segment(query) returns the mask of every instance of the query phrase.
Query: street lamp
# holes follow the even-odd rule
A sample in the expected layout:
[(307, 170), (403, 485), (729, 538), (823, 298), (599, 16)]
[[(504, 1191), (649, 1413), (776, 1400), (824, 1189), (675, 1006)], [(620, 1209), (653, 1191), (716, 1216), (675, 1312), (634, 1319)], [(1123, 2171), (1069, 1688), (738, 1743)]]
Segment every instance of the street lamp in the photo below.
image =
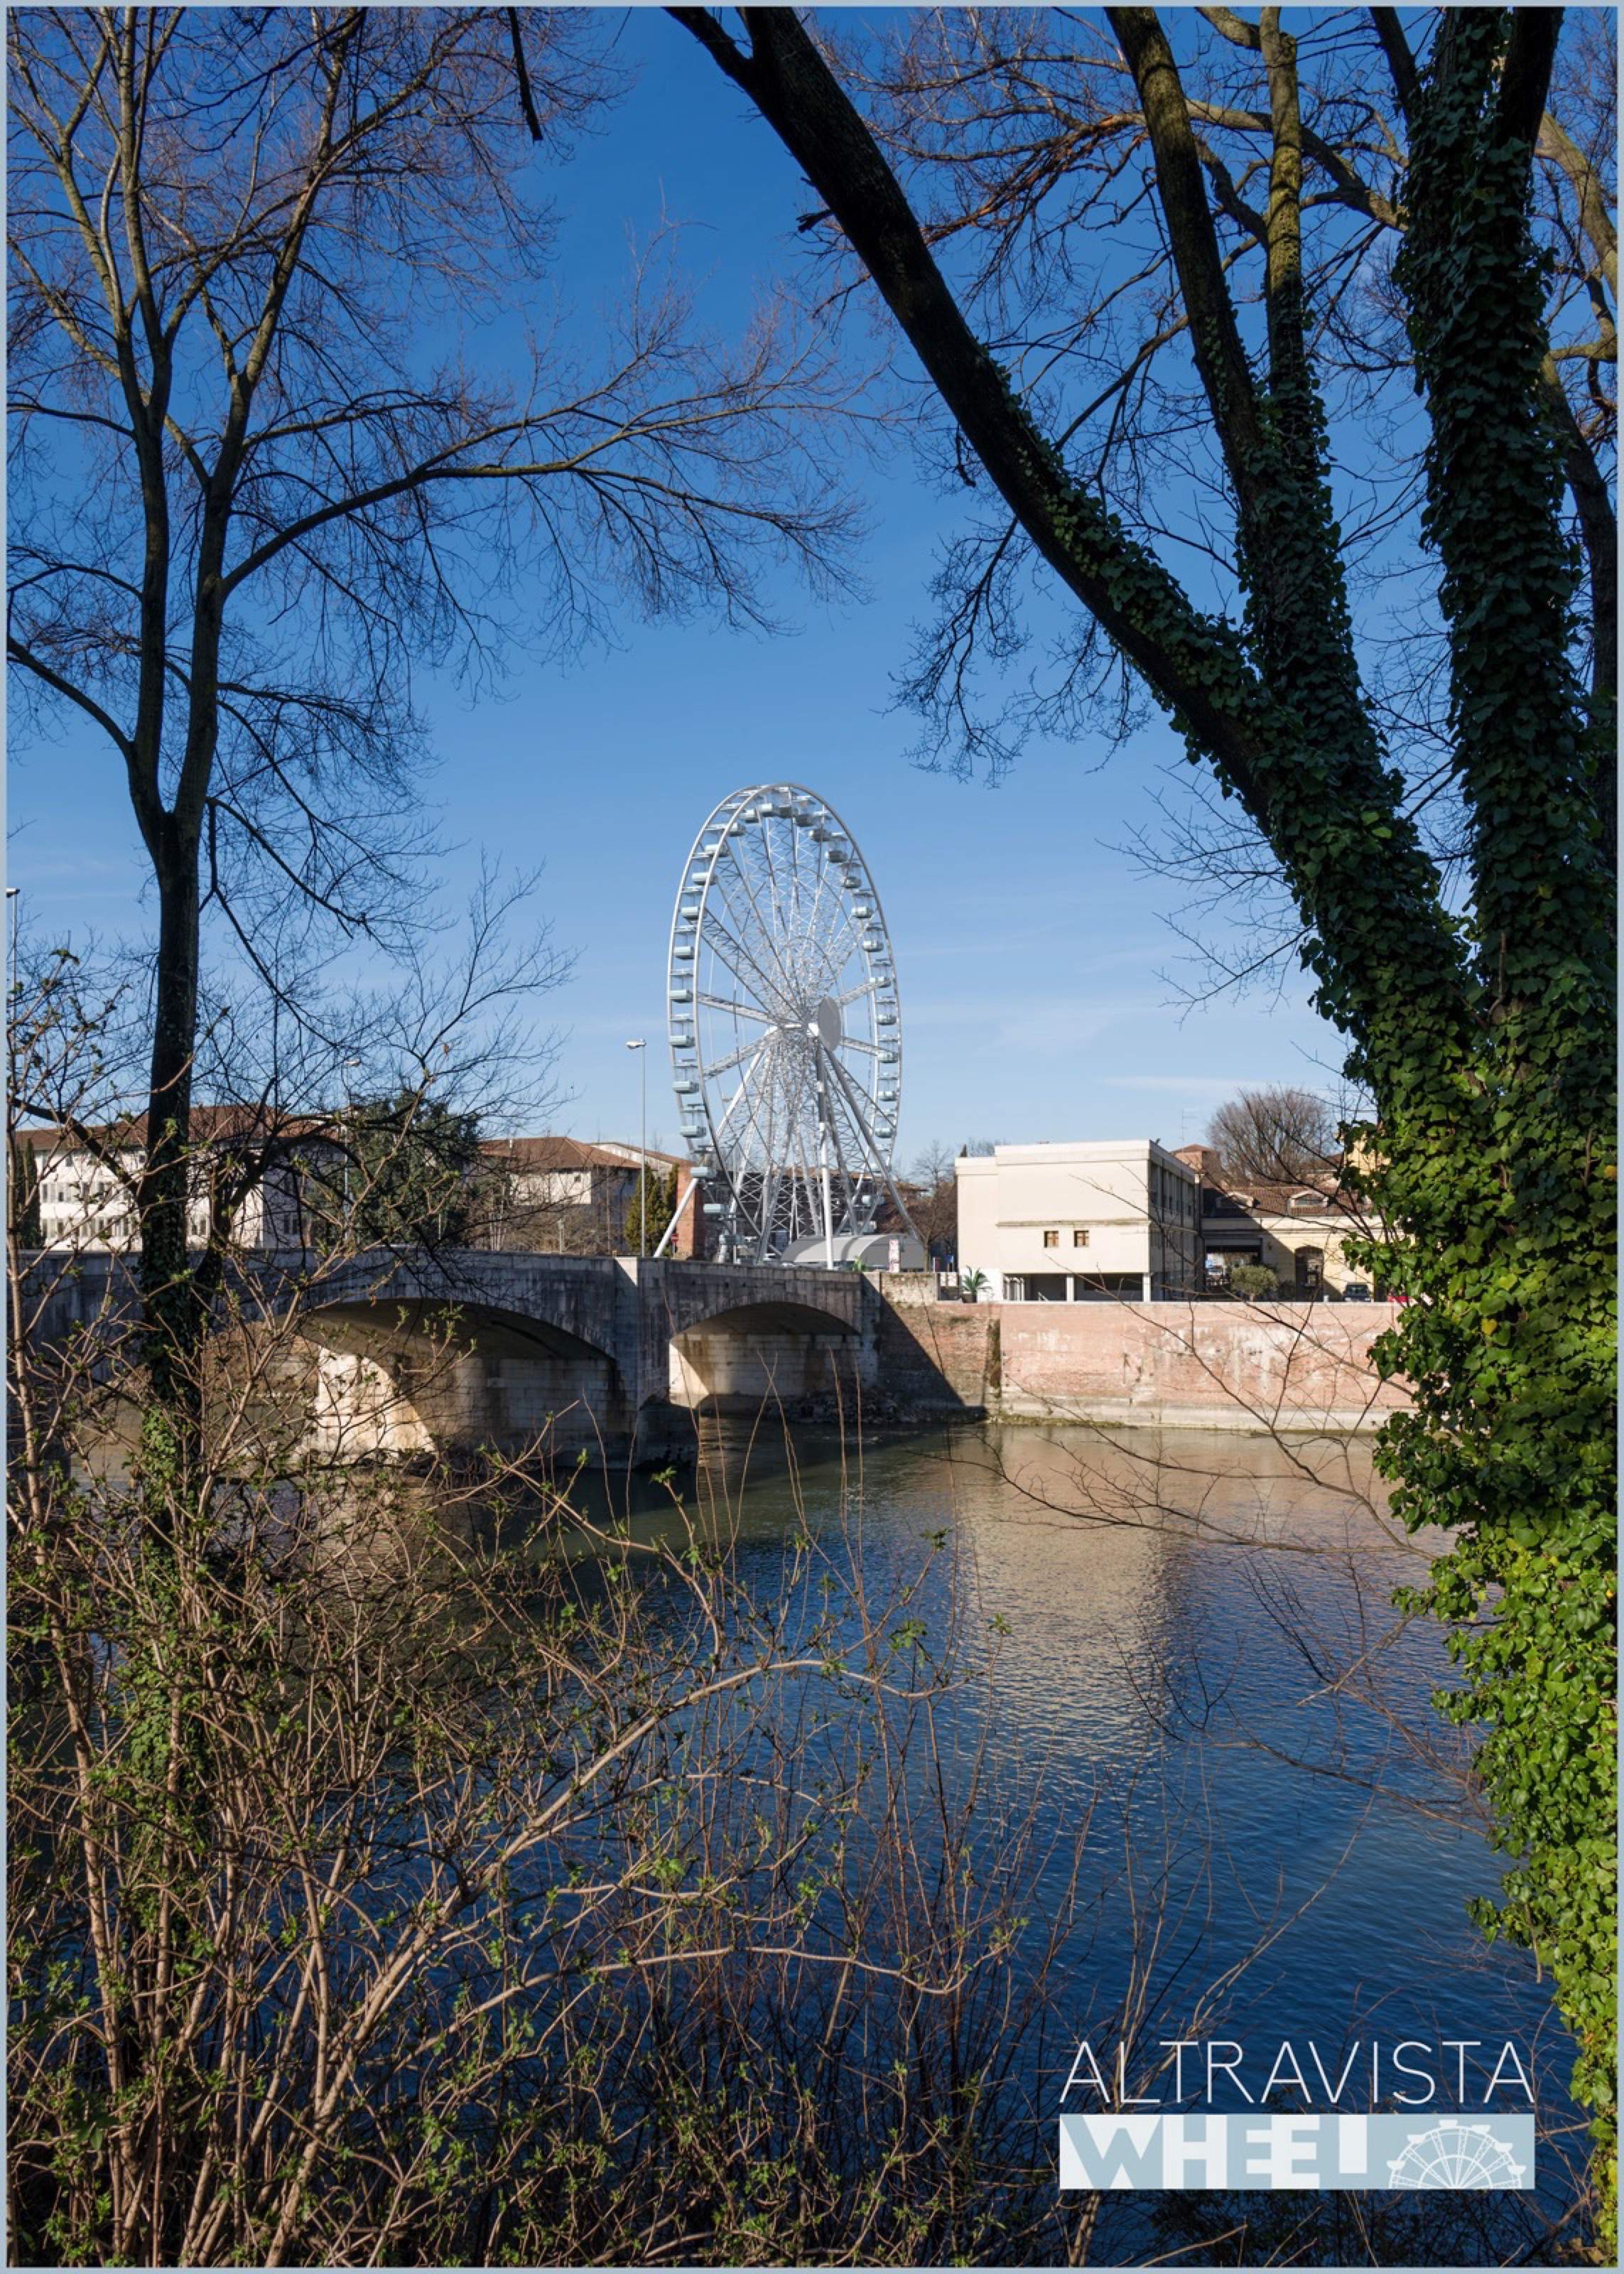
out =
[[(646, 1078), (646, 1057), (639, 1057), (640, 1081), (639, 1254), (646, 1258), (647, 1248)], [(627, 1041), (626, 1047), (632, 1051), (641, 1053), (645, 1051), (645, 1037)]]

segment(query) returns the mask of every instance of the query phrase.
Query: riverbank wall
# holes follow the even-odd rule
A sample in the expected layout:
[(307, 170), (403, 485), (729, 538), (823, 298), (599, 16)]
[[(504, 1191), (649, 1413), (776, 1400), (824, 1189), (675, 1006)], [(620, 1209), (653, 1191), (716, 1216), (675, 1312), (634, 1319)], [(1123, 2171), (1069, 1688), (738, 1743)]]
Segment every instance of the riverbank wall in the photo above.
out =
[(1372, 1347), (1396, 1315), (1388, 1305), (1210, 1302), (961, 1303), (938, 1299), (931, 1274), (888, 1274), (876, 1282), (886, 1298), (878, 1343), (878, 1385), (885, 1394), (910, 1410), (976, 1412), (1001, 1421), (1084, 1421), (1124, 1427), (1220, 1429), (1248, 1434), (1365, 1434), (1410, 1401), (1402, 1381), (1380, 1379), (1372, 1360)]

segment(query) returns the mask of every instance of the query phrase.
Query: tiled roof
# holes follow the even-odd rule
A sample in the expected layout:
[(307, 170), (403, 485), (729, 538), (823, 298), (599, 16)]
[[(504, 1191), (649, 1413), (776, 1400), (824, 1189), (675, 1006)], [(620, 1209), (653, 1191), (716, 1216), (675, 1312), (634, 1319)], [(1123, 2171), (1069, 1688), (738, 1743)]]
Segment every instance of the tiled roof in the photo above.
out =
[[(191, 1140), (197, 1144), (242, 1137), (266, 1138), (313, 1134), (330, 1128), (331, 1121), (318, 1116), (277, 1116), (260, 1107), (201, 1103), (192, 1106), (190, 1118)], [(143, 1149), (147, 1141), (147, 1116), (134, 1114), (116, 1123), (85, 1126), (83, 1136), (56, 1123), (23, 1128), (16, 1133), (17, 1142), (37, 1153), (82, 1150), (86, 1142), (109, 1149)]]
[[(545, 1134), (485, 1141), (481, 1149), (491, 1161), (529, 1171), (564, 1171), (597, 1168), (620, 1170), (635, 1169), (640, 1156), (636, 1146), (592, 1143), (561, 1135)], [(677, 1157), (649, 1148), (647, 1157), (650, 1164), (675, 1165)]]
[[(1295, 1216), (1305, 1220), (1331, 1216), (1357, 1217), (1361, 1212), (1359, 1202), (1338, 1185), (1316, 1185), (1307, 1181), (1243, 1183), (1238, 1179), (1225, 1186), (1206, 1186), (1201, 1200), (1204, 1216)], [(1291, 1207), (1294, 1198), (1312, 1193), (1324, 1201), (1324, 1206)]]

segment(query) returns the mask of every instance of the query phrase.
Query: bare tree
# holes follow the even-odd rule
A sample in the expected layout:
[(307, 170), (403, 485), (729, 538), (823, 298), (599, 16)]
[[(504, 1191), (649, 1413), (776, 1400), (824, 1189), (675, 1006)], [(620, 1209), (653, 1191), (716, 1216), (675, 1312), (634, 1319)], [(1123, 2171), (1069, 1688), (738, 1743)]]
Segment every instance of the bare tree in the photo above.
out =
[(1232, 1178), (1266, 1182), (1321, 1182), (1335, 1173), (1341, 1158), (1336, 1115), (1327, 1101), (1312, 1092), (1291, 1086), (1274, 1086), (1242, 1092), (1216, 1110), (1208, 1126), (1207, 1141), (1218, 1152), (1224, 1172)]
[[(563, 646), (591, 634), (615, 596), (655, 611), (713, 605), (731, 619), (763, 620), (757, 569), (787, 557), (820, 584), (831, 576), (847, 515), (808, 445), (837, 400), (824, 357), (770, 309), (735, 350), (703, 337), (658, 248), (595, 339), (585, 340), (545, 290), (550, 232), (531, 142), (553, 155), (613, 91), (596, 26), (568, 13), (353, 9), (21, 12), (11, 17), (12, 494), (20, 533), (12, 553), (8, 651), (35, 706), (99, 733), (129, 794), (156, 888), (157, 933), (140, 1212), (146, 1301), (158, 1338), (184, 1350), (201, 1329), (186, 1256), (185, 1191), (206, 917), (296, 1020), (301, 1004), (260, 946), (292, 894), (297, 920), (390, 946), (411, 930), (410, 798), (425, 747), (412, 704), (415, 671), (456, 657), (476, 674), (494, 673), (515, 588), (537, 637)], [(492, 320), (506, 312), (523, 322), (530, 343), (507, 371), (491, 369)]]
[[(1223, 452), (1208, 424), (1176, 230), (1148, 185), (1155, 132), (1126, 46), (1108, 21), (1078, 10), (912, 10), (883, 38), (838, 41), (847, 82), (869, 95), (868, 119), (993, 353), (1077, 474), (1234, 619), (1245, 582)], [(1277, 18), (1205, 7), (1182, 14), (1175, 75), (1158, 85), (1184, 111), (1240, 346), (1255, 363), (1267, 331), (1271, 265), (1295, 259), (1327, 403), (1342, 571), (1360, 607), (1366, 694), (1389, 760), (1405, 774), (1403, 804), (1454, 892), (1468, 884), (1470, 832), (1452, 756), (1447, 641), (1433, 599), (1416, 570), (1424, 434), (1409, 418), (1414, 365), (1391, 267), (1410, 224), (1404, 190), (1412, 125), (1388, 58), (1413, 87), (1417, 65), (1383, 10), (1316, 15), (1294, 39)], [(1595, 702), (1611, 699), (1616, 666), (1616, 236), (1609, 215), (1614, 176), (1614, 24), (1604, 11), (1570, 12), (1538, 135), (1531, 214), (1547, 265), (1541, 390), (1560, 447), (1570, 531), (1586, 566), (1581, 640)], [(1000, 768), (1031, 732), (1120, 734), (1147, 713), (1120, 652), (1088, 625), (1047, 638), (1043, 547), (972, 469), (961, 440), (926, 400), (929, 460), (966, 516), (937, 579), (936, 605), (904, 683), (926, 720), (925, 749), (936, 760)], [(1277, 851), (1243, 800), (1218, 797), (1200, 775), (1172, 767), (1156, 825), (1133, 833), (1132, 855), (1186, 892), (1173, 927), (1194, 953), (1193, 993), (1288, 979), (1312, 937), (1282, 877)], [(1276, 157), (1276, 127), (1294, 118), (1295, 155)]]
[[(840, 52), (852, 83), (871, 94), (876, 135), (910, 181), (929, 244), (952, 260), (996, 352), (1110, 502), (1232, 599), (1242, 583), (1221, 453), (1204, 432), (1177, 234), (1143, 192), (1156, 132), (1121, 26), (1075, 10), (920, 9), (880, 42), (845, 42)], [(1182, 108), (1207, 199), (1220, 267), (1249, 355), (1258, 347), (1291, 233), (1316, 363), (1337, 388), (1335, 455), (1350, 492), (1340, 528), (1346, 570), (1375, 616), (1373, 688), (1392, 753), (1410, 769), (1416, 806), (1441, 843), (1459, 837), (1459, 807), (1440, 769), (1449, 748), (1440, 629), (1393, 536), (1415, 523), (1419, 442), (1398, 432), (1411, 359), (1388, 269), (1410, 222), (1403, 192), (1410, 121), (1389, 68), (1395, 48), (1378, 10), (1321, 17), (1294, 41), (1278, 20), (1202, 7), (1185, 19), (1176, 77), (1162, 91)], [(1545, 398), (1559, 427), (1571, 513), (1590, 577), (1589, 652), (1598, 691), (1611, 688), (1616, 662), (1616, 533), (1609, 486), (1616, 440), (1615, 359), (1616, 237), (1612, 225), (1613, 31), (1609, 17), (1577, 15), (1558, 50), (1538, 141), (1534, 214), (1547, 255)], [(1107, 650), (1061, 653), (1059, 672), (1038, 674), (1034, 697), (981, 727), (974, 692), (982, 647), (990, 664), (1028, 644), (1020, 619), (1032, 559), (1027, 532), (995, 507), (948, 562), (939, 614), (912, 681), (944, 738), (997, 758), (1028, 724), (1071, 728), (1092, 680), (1112, 677)], [(1276, 153), (1286, 115), (1296, 117), (1291, 173)], [(1102, 715), (1113, 725), (1136, 709), (1119, 688)], [(1125, 256), (1105, 263), (1093, 251), (1105, 237)]]
[(919, 1197), (911, 1203), (915, 1224), (929, 1252), (956, 1252), (958, 1228), (958, 1198), (953, 1149), (940, 1141), (934, 1141), (921, 1150), (907, 1172)]

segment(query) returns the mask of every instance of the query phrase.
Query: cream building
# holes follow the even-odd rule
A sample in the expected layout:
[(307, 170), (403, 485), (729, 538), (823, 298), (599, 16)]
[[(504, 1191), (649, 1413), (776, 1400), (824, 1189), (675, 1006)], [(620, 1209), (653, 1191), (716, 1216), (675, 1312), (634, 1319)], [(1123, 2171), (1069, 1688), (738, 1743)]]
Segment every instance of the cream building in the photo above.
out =
[(1005, 1301), (1153, 1300), (1181, 1298), (1201, 1288), (1200, 1182), (1189, 1164), (1152, 1140), (997, 1146), (988, 1156), (960, 1156), (957, 1162), (959, 1274), (983, 1273), (989, 1299)]
[[(687, 1158), (614, 1140), (585, 1141), (550, 1134), (486, 1141), (481, 1149), (499, 1178), (490, 1202), (489, 1245), (494, 1248), (598, 1254), (622, 1253), (626, 1245), (628, 1216), (636, 1200), (641, 1163), (646, 1162), (651, 1193), (675, 1171), (678, 1205), (682, 1206), (691, 1180)], [(683, 1209), (668, 1253), (685, 1259), (703, 1253), (704, 1219), (689, 1202)]]

